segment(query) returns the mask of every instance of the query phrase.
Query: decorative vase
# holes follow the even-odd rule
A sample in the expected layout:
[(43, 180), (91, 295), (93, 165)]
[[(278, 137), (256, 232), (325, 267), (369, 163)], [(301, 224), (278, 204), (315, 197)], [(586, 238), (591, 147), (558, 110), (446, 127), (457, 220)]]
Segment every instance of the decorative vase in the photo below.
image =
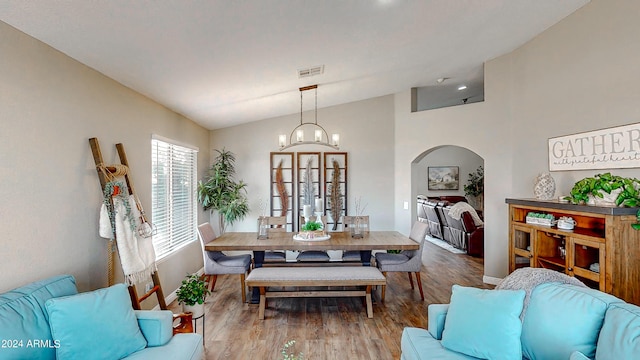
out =
[(268, 219), (264, 216), (260, 216), (258, 219), (258, 239), (267, 239), (268, 237)]
[(354, 238), (361, 238), (363, 237), (362, 230), (362, 225), (363, 219), (359, 216), (354, 217), (354, 222), (351, 227), (351, 236)]
[(540, 173), (536, 178), (534, 189), (534, 194), (536, 199), (543, 200), (550, 200), (554, 198), (556, 188), (554, 180), (550, 173)]
[(468, 200), (470, 204), (475, 209), (478, 211), (482, 212), (483, 210), (484, 197), (483, 194), (480, 194), (476, 196), (468, 196)]
[(195, 319), (201, 317), (204, 313), (204, 304), (199, 304), (197, 303), (193, 305), (189, 305), (183, 304), (183, 312), (191, 312), (192, 314), (192, 318)]

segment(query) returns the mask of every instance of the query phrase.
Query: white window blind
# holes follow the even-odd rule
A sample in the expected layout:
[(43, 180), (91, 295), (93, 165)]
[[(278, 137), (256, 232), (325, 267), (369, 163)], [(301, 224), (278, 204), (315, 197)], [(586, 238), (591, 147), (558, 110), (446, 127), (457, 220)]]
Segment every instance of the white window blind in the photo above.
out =
[(152, 222), (157, 226), (157, 233), (152, 237), (157, 260), (164, 258), (190, 242), (197, 240), (196, 230), (197, 226), (196, 178), (197, 160), (197, 150), (153, 138), (152, 143)]

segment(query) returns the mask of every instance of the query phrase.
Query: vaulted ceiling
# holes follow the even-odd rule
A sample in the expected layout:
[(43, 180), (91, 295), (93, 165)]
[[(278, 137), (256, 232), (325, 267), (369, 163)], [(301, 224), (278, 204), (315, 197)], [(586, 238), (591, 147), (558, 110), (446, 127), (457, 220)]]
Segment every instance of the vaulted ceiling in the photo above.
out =
[[(318, 108), (396, 93), (414, 87), (435, 86), (438, 78), (448, 78), (448, 84), (477, 81), (483, 62), (512, 51), (587, 3), (589, 0), (319, 0), (64, 0), (1, 0), (0, 5), (0, 20), (44, 42), (75, 59), (210, 129), (216, 129), (301, 111), (299, 87), (318, 84)], [(323, 65), (325, 71), (320, 75), (299, 79), (298, 70)]]

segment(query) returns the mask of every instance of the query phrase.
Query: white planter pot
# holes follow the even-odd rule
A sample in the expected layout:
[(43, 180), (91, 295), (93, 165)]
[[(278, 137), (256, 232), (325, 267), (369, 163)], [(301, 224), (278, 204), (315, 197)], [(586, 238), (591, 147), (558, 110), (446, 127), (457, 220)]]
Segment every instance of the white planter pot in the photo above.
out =
[(192, 306), (184, 304), (183, 305), (183, 312), (190, 312), (194, 315), (191, 316), (195, 319), (201, 317), (204, 313), (204, 304), (197, 304), (196, 302), (196, 304)]
[(615, 189), (617, 190), (612, 190), (610, 194), (603, 191), (599, 191), (603, 196), (603, 198), (592, 196), (594, 195), (588, 195), (589, 199), (587, 203), (588, 205), (605, 206), (615, 206), (615, 202), (618, 196), (622, 191), (622, 189)]

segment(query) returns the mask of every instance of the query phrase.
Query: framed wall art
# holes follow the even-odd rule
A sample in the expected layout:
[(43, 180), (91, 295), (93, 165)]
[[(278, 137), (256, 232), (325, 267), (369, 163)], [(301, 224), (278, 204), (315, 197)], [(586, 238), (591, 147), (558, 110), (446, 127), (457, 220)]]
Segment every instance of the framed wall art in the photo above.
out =
[(427, 182), (428, 180), (428, 190), (459, 190), (459, 166), (438, 166), (436, 167), (428, 167)]

